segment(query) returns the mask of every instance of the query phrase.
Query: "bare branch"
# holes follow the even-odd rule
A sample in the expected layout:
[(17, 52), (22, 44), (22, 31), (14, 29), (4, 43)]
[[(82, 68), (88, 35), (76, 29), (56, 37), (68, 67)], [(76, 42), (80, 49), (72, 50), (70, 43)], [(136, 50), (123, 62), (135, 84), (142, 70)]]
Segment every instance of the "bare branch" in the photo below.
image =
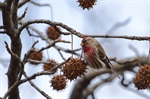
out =
[(28, 52), (24, 55), (24, 58), (22, 62), (25, 63), (26, 63), (28, 58), (32, 51), (34, 51), (34, 46), (40, 41), (35, 41)]
[(108, 73), (112, 72), (111, 71), (107, 69), (108, 70), (105, 70), (101, 71), (103, 70), (97, 71), (92, 71), (92, 70), (87, 72), (84, 76), (80, 77), (78, 81), (77, 81), (71, 94), (70, 99), (82, 99), (82, 93), (87, 86), (89, 85), (93, 78), (94, 79), (96, 76)]
[[(31, 80), (27, 81), (30, 83), (32, 87), (33, 87), (40, 93), (45, 97), (48, 99), (53, 99), (51, 97), (39, 88), (38, 89), (38, 85), (37, 87)], [(27, 75), (24, 70), (23, 74), (27, 80), (28, 77)]]
[(17, 35), (20, 35), (20, 32), (26, 27), (31, 24), (38, 23), (43, 23), (54, 26), (59, 26), (65, 29), (75, 35), (82, 38), (83, 37), (87, 36), (94, 37), (109, 38), (120, 38), (132, 40), (139, 40), (140, 41), (145, 40), (150, 41), (150, 37), (144, 36), (125, 36), (127, 35), (121, 36), (116, 36), (102, 35), (87, 35), (81, 34), (81, 33), (76, 31), (72, 28), (62, 23), (57, 22), (53, 22), (49, 20), (46, 20), (41, 19), (37, 20), (32, 20), (25, 23), (19, 28), (19, 34)]
[(60, 40), (61, 39), (58, 39), (54, 40), (51, 44), (46, 47), (41, 48), (38, 52), (40, 52), (53, 46), (58, 42), (69, 43), (70, 43), (70, 41)]
[(1, 2), (0, 3), (0, 10), (4, 8), (5, 6), (5, 4)]
[(5, 2), (10, 8), (14, 0), (5, 0)]
[(38, 76), (44, 75), (48, 75), (53, 74), (53, 70), (54, 70), (61, 67), (61, 66), (70, 60), (70, 58), (67, 59), (67, 60), (63, 62), (58, 65), (54, 66), (50, 71), (44, 71), (37, 73), (33, 74), (33, 75), (28, 77), (27, 79), (23, 79), (22, 81), (24, 82), (34, 79)]
[(57, 49), (58, 52), (64, 61), (66, 60), (64, 56), (63, 55), (60, 50)]
[(34, 79), (39, 76), (46, 75), (48, 75), (53, 74), (53, 70), (54, 70), (60, 67), (64, 64), (70, 60), (70, 58), (67, 59), (67, 60), (63, 62), (58, 65), (57, 65), (54, 67), (49, 71), (44, 71), (36, 73), (32, 75), (27, 78), (20, 80), (16, 81), (7, 91), (4, 96), (3, 99), (6, 99), (8, 95), (12, 92), (13, 89), (17, 87), (21, 84), (33, 79)]
[(18, 19), (19, 20), (23, 19), (25, 16), (27, 12), (28, 7), (27, 7), (24, 12)]
[(13, 0), (12, 7), (11, 7), (12, 21), (14, 25), (15, 29), (19, 28), (18, 27), (18, 18), (17, 18), (18, 4), (19, 0)]
[(112, 81), (112, 79), (113, 81), (116, 76), (117, 75), (115, 75), (109, 75), (111, 76), (105, 79), (100, 82), (97, 83), (92, 86), (90, 86), (84, 89), (82, 93), (82, 97), (81, 95), (82, 99), (87, 99), (88, 95), (92, 95), (92, 94), (97, 87), (102, 86), (102, 85)]
[(145, 41), (150, 41), (150, 37), (146, 36), (125, 36), (127, 35), (121, 36), (117, 36), (103, 35), (87, 35), (87, 36), (101, 38), (119, 38), (131, 40)]
[(34, 42), (30, 50), (29, 52), (28, 50), (28, 53), (24, 55), (24, 58), (22, 62), (20, 62), (21, 64), (21, 68), (19, 72), (19, 75), (17, 80), (20, 80), (22, 76), (24, 69), (24, 64), (26, 63), (28, 56), (28, 54), (29, 56), (31, 52), (36, 43), (38, 43), (38, 41), (37, 41), (35, 42)]
[(17, 54), (15, 54), (10, 50), (6, 41), (4, 41), (4, 42), (6, 46), (6, 48), (9, 54), (16, 59), (21, 63), (21, 61)]
[(78, 37), (82, 37), (86, 36), (78, 32), (75, 31), (77, 30), (75, 30), (72, 28), (71, 28), (68, 26), (62, 23), (57, 22), (53, 22), (49, 20), (46, 20), (40, 19), (38, 20), (32, 20), (25, 23), (19, 28), (19, 34), (17, 35), (20, 35), (21, 31), (26, 27), (31, 24), (39, 23), (43, 23), (54, 26), (59, 26), (74, 34), (75, 35), (80, 36)]
[(42, 61), (33, 60), (31, 59), (27, 59), (26, 62), (31, 62), (39, 64), (49, 64), (53, 66), (55, 65), (53, 64), (48, 62)]
[[(107, 69), (103, 70), (102, 72), (102, 70), (98, 71), (94, 71), (93, 73), (92, 69), (90, 73), (89, 71), (84, 75), (86, 76), (81, 77), (77, 82), (75, 85), (71, 94), (70, 99), (79, 99), (83, 98), (81, 97), (83, 94), (83, 90), (87, 88), (87, 87), (90, 83), (96, 76), (104, 74), (111, 73), (111, 71)], [(128, 64), (124, 64), (120, 66), (121, 65), (115, 64), (113, 64), (113, 65), (116, 70), (118, 74), (123, 74), (125, 71), (130, 70), (130, 71), (133, 70), (134, 67), (138, 66), (138, 64), (139, 62), (129, 62)], [(139, 57), (139, 60), (142, 65), (143, 64), (147, 63), (147, 57)], [(134, 57), (132, 58), (122, 59), (125, 60), (133, 60), (137, 58)], [(117, 75), (112, 74), (115, 76)], [(97, 87), (96, 85), (95, 87)], [(122, 63), (122, 60), (121, 61)]]
[(28, 27), (26, 27), (27, 33), (28, 31), (29, 36), (37, 37), (41, 37), (36, 35), (35, 35), (31, 33)]
[(110, 60), (113, 61), (121, 65), (129, 64), (130, 63), (139, 62), (139, 60), (140, 59), (136, 58), (132, 60), (126, 60), (128, 61), (123, 60), (121, 63), (121, 61), (117, 61), (116, 58)]
[[(50, 45), (53, 41), (49, 39), (45, 36), (44, 37), (43, 33), (32, 26), (28, 26), (28, 28), (29, 28), (38, 34), (42, 40), (44, 40)], [(72, 51), (74, 55), (80, 56), (81, 55), (77, 53), (74, 51), (69, 50), (71, 49), (66, 49), (62, 47), (55, 45), (54, 48), (57, 48), (55, 49), (60, 50), (67, 53), (71, 53), (72, 55)], [(20, 24), (24, 24), (24, 23), (21, 19)], [(77, 49), (77, 51), (78, 51), (78, 50)]]

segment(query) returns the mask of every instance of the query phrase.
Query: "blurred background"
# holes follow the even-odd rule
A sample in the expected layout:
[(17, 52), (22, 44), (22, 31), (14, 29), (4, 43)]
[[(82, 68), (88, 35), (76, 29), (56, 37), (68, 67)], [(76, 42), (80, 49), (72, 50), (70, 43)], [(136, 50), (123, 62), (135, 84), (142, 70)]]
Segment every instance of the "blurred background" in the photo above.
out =
[[(97, 0), (96, 5), (94, 5), (92, 9), (87, 10), (87, 9), (83, 10), (79, 7), (79, 3), (74, 0), (32, 0), (39, 3), (44, 4), (46, 3), (51, 5), (51, 7), (41, 7), (31, 4), (33, 3), (28, 3), (24, 6), (19, 9), (18, 15), (22, 15), (26, 7), (28, 7), (27, 13), (24, 19), (24, 21), (32, 20), (37, 19), (47, 19), (52, 21), (61, 22), (81, 33), (91, 35), (113, 35), (142, 36), (150, 36), (150, 0)], [(148, 56), (149, 46), (149, 41), (140, 41), (123, 39), (105, 38), (96, 38), (101, 43), (107, 54), (108, 58), (116, 58), (117, 60), (126, 59), (131, 57), (142, 56)], [(95, 95), (96, 99), (146, 99), (141, 95), (128, 90), (121, 86), (119, 79), (116, 79), (111, 82), (99, 87), (95, 91)], [(67, 81), (67, 88), (61, 91), (56, 91), (51, 87), (49, 82), (52, 76), (42, 76), (32, 81), (37, 85), (54, 99), (69, 99), (70, 94), (73, 88), (73, 87), (77, 80), (73, 81)], [(0, 35), (0, 92), (0, 96), (3, 96), (7, 90), (7, 77), (5, 73), (7, 72), (10, 56), (6, 50), (5, 46), (4, 41), (10, 42), (9, 36), (5, 35)], [(29, 49), (36, 40), (39, 40), (39, 43), (35, 47), (40, 49), (42, 46), (46, 46), (46, 43), (39, 38), (34, 38), (29, 36), (26, 30), (24, 30), (21, 35), (23, 47), (22, 52), (22, 59)], [(44, 99), (44, 97), (39, 93), (27, 82), (19, 86), (20, 90), (20, 94), (23, 99)], [(32, 75), (32, 74), (43, 70), (42, 65), (36, 67), (28, 63), (25, 65), (25, 69), (28, 75)], [(63, 61), (58, 52), (54, 48), (50, 48), (48, 51), (50, 58), (54, 59), (59, 63)], [(48, 25), (42, 24), (35, 24), (31, 26), (33, 26), (40, 30), (45, 36)], [(73, 45), (74, 49), (80, 48), (81, 38), (74, 36), (74, 43)], [(150, 97), (150, 91), (146, 90), (140, 90), (140, 93), (144, 94), (148, 97)], [(71, 49), (70, 44), (59, 43), (58, 45), (66, 48)], [(126, 72), (127, 79), (131, 79), (134, 77), (134, 73)], [(71, 37), (62, 35), (62, 39), (71, 41)], [(48, 59), (47, 51), (44, 51), (44, 60)], [(71, 55), (62, 52), (66, 59), (71, 56)], [(0, 26), (2, 24), (1, 11), (0, 13)], [(93, 84), (98, 81), (98, 78), (92, 82)], [(136, 49), (137, 53), (132, 50)], [(132, 88), (136, 89), (133, 84)], [(61, 74), (59, 72), (54, 75)], [(4, 0), (0, 0), (1, 2)], [(88, 97), (89, 99), (92, 97)], [(81, 53), (81, 51), (78, 52)]]

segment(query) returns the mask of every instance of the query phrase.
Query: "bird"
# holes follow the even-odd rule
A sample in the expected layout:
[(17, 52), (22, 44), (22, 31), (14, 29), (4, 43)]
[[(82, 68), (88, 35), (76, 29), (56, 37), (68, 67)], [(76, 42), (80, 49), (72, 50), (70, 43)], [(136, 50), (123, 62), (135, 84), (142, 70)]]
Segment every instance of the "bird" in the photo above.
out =
[(120, 79), (120, 78), (116, 72), (115, 68), (113, 66), (107, 56), (102, 46), (101, 45), (95, 38), (91, 37), (83, 37), (83, 38), (80, 45), (81, 45), (83, 54), (84, 54), (84, 59), (89, 66), (90, 67), (94, 69), (98, 69), (96, 70), (100, 69), (105, 68), (111, 69), (114, 74)]

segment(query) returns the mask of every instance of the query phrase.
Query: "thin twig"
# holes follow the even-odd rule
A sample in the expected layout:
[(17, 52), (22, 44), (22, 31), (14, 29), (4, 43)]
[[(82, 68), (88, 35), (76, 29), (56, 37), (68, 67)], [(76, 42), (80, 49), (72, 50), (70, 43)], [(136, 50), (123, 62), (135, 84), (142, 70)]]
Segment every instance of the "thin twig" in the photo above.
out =
[[(53, 41), (49, 39), (45, 36), (44, 36), (42, 32), (32, 26), (26, 26), (38, 34), (42, 40), (44, 40), (50, 45)], [(56, 45), (52, 47), (57, 48), (55, 49), (60, 50), (67, 53), (71, 53), (72, 55), (72, 51), (70, 49), (66, 49), (62, 47)], [(80, 56), (80, 54), (79, 54), (74, 51), (73, 52), (74, 55)], [(21, 19), (20, 24), (24, 24), (24, 23)]]
[(87, 95), (91, 95), (94, 91), (94, 90), (100, 86), (102, 86), (102, 85), (112, 81), (113, 80), (115, 80), (113, 79), (117, 76), (113, 74), (114, 75), (111, 75), (107, 78), (102, 80), (102, 81), (97, 83), (92, 86), (85, 88), (82, 93), (83, 93), (83, 96), (81, 97), (85, 97), (82, 99), (85, 99), (89, 96)]
[(20, 20), (24, 18), (27, 12), (28, 7), (26, 7), (24, 13), (17, 19)]
[[(37, 87), (31, 80), (27, 81), (30, 83), (32, 87), (33, 87), (40, 93), (45, 97), (48, 99), (53, 99), (51, 97), (39, 88), (38, 89), (38, 85)], [(24, 70), (23, 74), (27, 80), (28, 77), (25, 71)]]
[(21, 61), (18, 55), (13, 53), (10, 49), (6, 41), (4, 41), (4, 42), (6, 46), (5, 46), (9, 54), (13, 57), (18, 61), (21, 63)]
[[(71, 34), (71, 47), (72, 53), (73, 51), (73, 34)], [(73, 53), (72, 54), (72, 59), (73, 57)]]
[(125, 84), (125, 80), (126, 80), (124, 75), (123, 73), (122, 78), (121, 82), (120, 82), (122, 86), (128, 90), (137, 94), (148, 99), (149, 99), (148, 95), (144, 94), (145, 93), (140, 93), (140, 92), (134, 89), (130, 88), (131, 83), (132, 85), (132, 80), (129, 82)]
[(37, 45), (38, 41), (35, 41), (32, 46), (30, 50), (29, 52), (28, 50), (28, 53), (24, 55), (24, 58), (22, 62), (19, 63), (21, 63), (21, 67), (17, 81), (18, 80), (20, 80), (22, 76), (24, 69), (24, 65), (26, 62), (26, 61), (32, 50), (32, 49), (35, 45), (36, 43)]
[(48, 64), (54, 66), (55, 66), (55, 65), (49, 62), (41, 61), (34, 60), (30, 59), (28, 59), (25, 61), (34, 63), (39, 64)]
[(132, 59), (134, 60), (129, 60), (121, 62), (122, 61), (117, 61), (116, 58), (114, 58), (110, 60), (113, 61), (121, 65), (123, 65), (131, 63), (138, 62), (140, 60), (138, 58)]
[(26, 27), (27, 33), (28, 31), (29, 36), (37, 37), (41, 37), (36, 35), (35, 35), (31, 33), (28, 27)]
[(64, 56), (61, 52), (61, 51), (57, 49), (58, 52), (64, 61), (66, 60)]
[(58, 65), (54, 66), (50, 71), (44, 71), (36, 73), (32, 75), (27, 78), (20, 80), (16, 81), (7, 91), (4, 96), (3, 99), (6, 99), (8, 95), (12, 92), (12, 90), (21, 84), (33, 79), (34, 79), (39, 76), (46, 75), (47, 75), (53, 74), (53, 70), (54, 70), (62, 66), (64, 65), (62, 64), (64, 64), (70, 60), (70, 58), (67, 59), (67, 60), (63, 62)]
[(70, 43), (70, 41), (63, 40), (57, 39), (53, 41), (54, 42), (49, 45), (45, 47), (43, 47), (37, 52), (40, 52), (51, 47), (55, 45), (55, 43), (60, 42), (66, 43)]

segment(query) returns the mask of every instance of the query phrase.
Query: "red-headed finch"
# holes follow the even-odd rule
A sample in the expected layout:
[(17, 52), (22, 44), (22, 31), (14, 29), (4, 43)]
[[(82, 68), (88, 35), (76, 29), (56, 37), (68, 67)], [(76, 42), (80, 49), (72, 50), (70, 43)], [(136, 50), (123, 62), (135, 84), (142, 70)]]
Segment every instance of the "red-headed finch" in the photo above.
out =
[(84, 37), (82, 40), (81, 45), (84, 56), (85, 61), (86, 61), (91, 68), (96, 69), (106, 68), (107, 66), (107, 68), (112, 70), (118, 78), (120, 78), (116, 72), (113, 66), (109, 60), (104, 50), (100, 44), (97, 40), (91, 37)]

